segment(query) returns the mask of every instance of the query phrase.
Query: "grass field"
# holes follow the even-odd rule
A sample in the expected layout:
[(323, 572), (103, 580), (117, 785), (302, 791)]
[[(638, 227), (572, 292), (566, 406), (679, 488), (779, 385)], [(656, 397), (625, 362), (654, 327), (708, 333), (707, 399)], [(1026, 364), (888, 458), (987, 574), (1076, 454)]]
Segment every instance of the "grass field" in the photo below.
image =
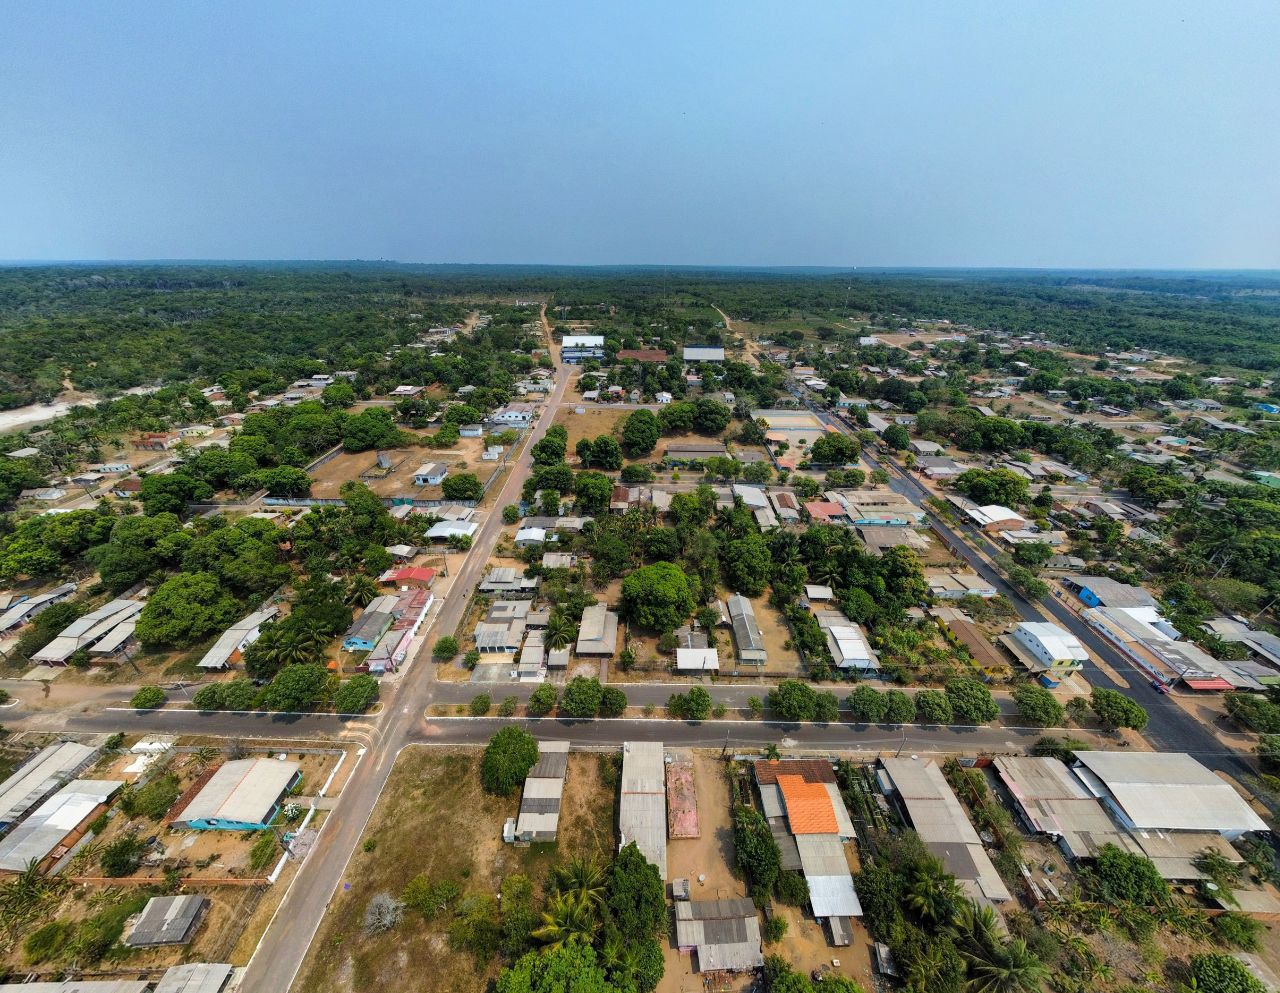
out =
[(362, 918), (370, 898), (381, 891), (398, 897), (408, 881), (421, 872), (434, 882), (451, 879), (459, 883), (464, 894), (495, 894), (506, 875), (525, 873), (539, 892), (549, 869), (563, 856), (582, 854), (607, 858), (614, 848), (614, 789), (603, 784), (598, 755), (573, 753), (570, 758), (557, 843), (519, 848), (501, 843), (502, 822), (517, 812), (520, 797), (497, 798), (482, 793), (478, 776), (480, 750), (408, 749), (401, 755), (365, 832), (373, 850), (357, 852), (320, 928), (293, 989), (310, 993), (407, 993), (430, 988), (435, 993), (479, 993), (499, 971), (497, 960), (478, 970), (472, 956), (449, 947), (447, 918), (428, 921), (410, 910), (392, 932), (369, 938), (362, 929)]

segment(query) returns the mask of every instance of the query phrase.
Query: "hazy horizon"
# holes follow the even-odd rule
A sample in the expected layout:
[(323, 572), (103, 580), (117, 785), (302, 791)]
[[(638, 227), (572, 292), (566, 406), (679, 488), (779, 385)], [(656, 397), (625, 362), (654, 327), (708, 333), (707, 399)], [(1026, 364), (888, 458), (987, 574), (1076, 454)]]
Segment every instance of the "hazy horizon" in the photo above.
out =
[(404, 264), (1176, 271), (1280, 269), (1280, 138), (1271, 127), (1280, 94), (1280, 6), (1253, 0), (1214, 9), (1185, 2), (994, 3), (977, 9), (917, 1), (885, 7), (662, 2), (626, 8), (563, 2), (511, 9), (465, 3), (269, 6), (234, 0), (214, 7), (31, 5), (9, 13), (1, 45), (0, 258), (22, 264), (68, 262), (392, 262)]

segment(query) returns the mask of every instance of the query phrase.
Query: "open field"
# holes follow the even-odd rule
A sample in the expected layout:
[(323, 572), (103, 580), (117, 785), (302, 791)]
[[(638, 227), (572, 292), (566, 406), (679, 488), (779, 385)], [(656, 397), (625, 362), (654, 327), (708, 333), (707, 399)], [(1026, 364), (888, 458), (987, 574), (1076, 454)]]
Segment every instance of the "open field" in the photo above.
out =
[(440, 993), (479, 993), (498, 972), (497, 960), (478, 971), (470, 954), (450, 948), (445, 920), (426, 921), (411, 910), (393, 932), (375, 937), (366, 936), (360, 923), (370, 897), (382, 891), (398, 896), (409, 880), (421, 872), (433, 881), (457, 880), (465, 894), (493, 894), (506, 876), (519, 872), (529, 877), (537, 894), (549, 868), (560, 858), (572, 854), (608, 856), (614, 848), (614, 790), (600, 778), (600, 755), (574, 753), (570, 758), (558, 842), (519, 848), (501, 843), (502, 822), (519, 810), (519, 791), (505, 799), (483, 794), (478, 777), (480, 750), (412, 748), (400, 757), (367, 827), (366, 837), (374, 842), (373, 850), (356, 853), (306, 958), (294, 989), (311, 993), (354, 993), (377, 989), (381, 993), (407, 993), (427, 988)]
[(592, 440), (601, 435), (609, 435), (618, 436), (622, 422), (632, 411), (628, 409), (619, 408), (587, 406), (584, 413), (576, 414), (572, 405), (558, 409), (553, 423), (565, 426), (568, 435), (567, 458), (576, 465), (575, 449), (578, 442), (584, 438)]
[(452, 474), (472, 472), (483, 481), (497, 464), (480, 458), (489, 440), (481, 438), (461, 438), (447, 449), (416, 447), (393, 449), (386, 452), (393, 464), (399, 463), (394, 471), (384, 477), (360, 480), (361, 475), (377, 466), (377, 452), (343, 453), (313, 470), (311, 495), (320, 498), (338, 498), (342, 484), (350, 480), (362, 481), (376, 494), (383, 497), (412, 496), (427, 499), (441, 499), (440, 486), (419, 487), (414, 484), (413, 474), (421, 464), (434, 461), (444, 463)]

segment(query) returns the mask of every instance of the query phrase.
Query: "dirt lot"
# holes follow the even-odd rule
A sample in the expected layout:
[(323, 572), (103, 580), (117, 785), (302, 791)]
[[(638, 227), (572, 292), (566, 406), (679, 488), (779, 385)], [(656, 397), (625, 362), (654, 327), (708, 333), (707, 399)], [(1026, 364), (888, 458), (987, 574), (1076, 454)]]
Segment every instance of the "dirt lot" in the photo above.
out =
[(600, 757), (594, 754), (571, 754), (558, 843), (518, 848), (501, 843), (502, 821), (518, 812), (519, 795), (497, 799), (481, 793), (478, 775), (480, 750), (411, 748), (400, 757), (368, 826), (368, 837), (377, 843), (372, 852), (358, 853), (317, 934), (294, 989), (315, 993), (378, 990), (382, 993), (407, 993), (423, 989), (424, 977), (430, 977), (429, 988), (440, 993), (479, 993), (498, 972), (497, 961), (478, 971), (470, 955), (450, 949), (443, 920), (426, 921), (409, 911), (394, 932), (376, 937), (365, 936), (360, 921), (370, 898), (381, 891), (398, 896), (407, 881), (421, 872), (434, 881), (453, 879), (469, 894), (494, 894), (507, 874), (524, 873), (533, 881), (536, 892), (556, 858), (571, 853), (608, 855), (614, 847), (614, 790), (600, 778)]
[(352, 480), (362, 481), (376, 494), (383, 497), (414, 496), (424, 499), (440, 499), (442, 495), (439, 486), (418, 487), (414, 484), (413, 474), (422, 463), (436, 461), (446, 464), (452, 474), (471, 472), (483, 481), (497, 465), (481, 458), (489, 439), (480, 438), (461, 438), (452, 447), (439, 450), (428, 447), (413, 447), (390, 450), (386, 453), (397, 468), (385, 477), (360, 480), (361, 474), (372, 470), (377, 464), (377, 452), (343, 453), (320, 466), (312, 473), (313, 481), (311, 495), (318, 498), (336, 498), (343, 483)]
[(600, 435), (617, 435), (621, 423), (632, 411), (628, 409), (588, 406), (583, 414), (576, 414), (573, 407), (563, 407), (557, 411), (554, 422), (564, 426), (568, 434), (567, 451), (568, 458), (572, 461), (576, 458), (574, 454), (577, 443), (584, 438), (593, 440)]
[[(763, 670), (766, 675), (790, 676), (800, 673), (803, 667), (796, 649), (783, 647), (792, 636), (785, 619), (779, 611), (768, 603), (768, 595), (762, 595), (751, 600), (757, 622), (763, 636), (768, 658)], [(732, 645), (732, 630), (726, 632), (726, 640)], [(754, 667), (743, 667), (741, 671), (751, 674)]]

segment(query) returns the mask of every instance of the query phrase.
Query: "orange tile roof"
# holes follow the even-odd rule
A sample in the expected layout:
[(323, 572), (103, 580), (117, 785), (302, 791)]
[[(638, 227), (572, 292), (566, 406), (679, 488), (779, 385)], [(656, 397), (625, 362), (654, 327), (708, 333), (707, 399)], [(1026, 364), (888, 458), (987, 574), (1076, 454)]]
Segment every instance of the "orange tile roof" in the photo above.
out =
[(778, 775), (777, 782), (783, 797), (789, 826), (793, 834), (837, 834), (839, 830), (830, 795), (822, 783), (807, 783), (801, 776)]

